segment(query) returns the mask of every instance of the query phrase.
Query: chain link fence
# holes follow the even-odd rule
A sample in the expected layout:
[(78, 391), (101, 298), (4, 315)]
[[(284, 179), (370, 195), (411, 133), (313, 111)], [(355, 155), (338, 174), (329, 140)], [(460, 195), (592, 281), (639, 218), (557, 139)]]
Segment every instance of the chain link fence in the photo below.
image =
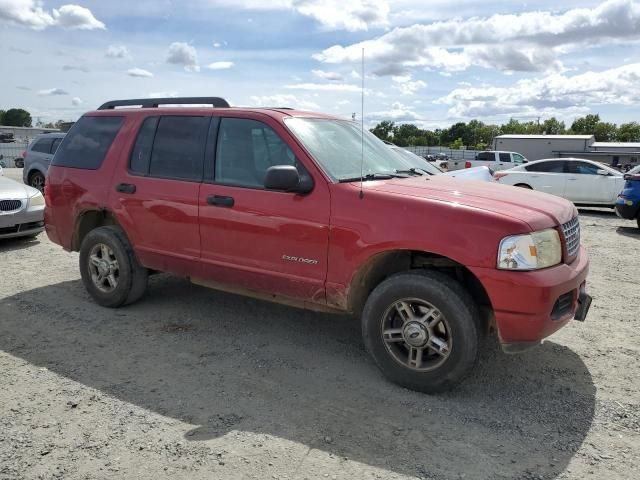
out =
[(476, 156), (480, 151), (478, 150), (464, 149), (451, 149), (447, 147), (437, 146), (408, 146), (403, 148), (414, 153), (419, 156), (424, 157), (427, 155), (446, 154), (451, 160), (475, 160)]
[(23, 156), (22, 158), (23, 153), (27, 148), (28, 142), (24, 143), (18, 142), (12, 142), (10, 143), (0, 143), (0, 165), (4, 168), (12, 168), (16, 167), (16, 160), (18, 160), (18, 165), (22, 164)]

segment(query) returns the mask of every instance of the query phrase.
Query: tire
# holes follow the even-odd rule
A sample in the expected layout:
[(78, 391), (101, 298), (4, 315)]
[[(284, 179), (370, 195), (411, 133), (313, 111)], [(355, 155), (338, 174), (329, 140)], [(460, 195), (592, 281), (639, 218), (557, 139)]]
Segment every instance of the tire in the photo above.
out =
[[(409, 389), (427, 393), (433, 393), (449, 390), (463, 379), (476, 364), (480, 340), (480, 317), (478, 308), (471, 296), (458, 282), (439, 272), (426, 270), (400, 273), (385, 280), (374, 289), (367, 300), (362, 315), (362, 329), (365, 346), (384, 375), (391, 381)], [(401, 314), (393, 307), (406, 298), (429, 305), (412, 305), (411, 312), (422, 315), (432, 307), (441, 314), (440, 332), (429, 332), (428, 339), (418, 362), (417, 353), (415, 357), (416, 367), (409, 367), (409, 351), (417, 351), (405, 339), (415, 337), (409, 341), (416, 342), (423, 338), (420, 327), (415, 331), (415, 322), (405, 320), (403, 328), (389, 328), (389, 321), (396, 322), (396, 327), (402, 324)], [(439, 347), (439, 354), (432, 348), (436, 341), (446, 347)], [(402, 333), (395, 332), (392, 340), (389, 332), (402, 329)], [(426, 323), (435, 322), (435, 316), (427, 319)], [(406, 361), (400, 359), (405, 351)]]
[(16, 168), (23, 168), (24, 166), (24, 160), (22, 159), (15, 159), (14, 162)]
[[(79, 259), (80, 270), (83, 283), (87, 291), (98, 304), (106, 307), (115, 308), (135, 302), (143, 296), (146, 290), (148, 278), (148, 270), (140, 265), (127, 238), (122, 229), (116, 226), (103, 226), (95, 229), (88, 233), (82, 242)], [(93, 262), (97, 259), (100, 267)], [(112, 276), (115, 280), (115, 286), (113, 281)], [(115, 259), (115, 269), (113, 263)]]
[(29, 186), (38, 189), (42, 193), (44, 193), (45, 181), (45, 176), (41, 172), (37, 171), (30, 174), (29, 179)]
[(517, 184), (513, 186), (523, 188), (527, 189), (532, 190), (532, 187), (526, 184)]

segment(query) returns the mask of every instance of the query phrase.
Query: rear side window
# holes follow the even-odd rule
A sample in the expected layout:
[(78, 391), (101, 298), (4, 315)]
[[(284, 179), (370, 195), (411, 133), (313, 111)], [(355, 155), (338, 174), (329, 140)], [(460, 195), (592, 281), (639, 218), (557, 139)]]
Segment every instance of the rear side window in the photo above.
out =
[(131, 154), (130, 161), (130, 170), (134, 173), (145, 175), (148, 174), (152, 148), (159, 117), (147, 117), (143, 123), (138, 133), (137, 139)]
[(500, 153), (499, 156), (499, 161), (502, 162), (511, 162), (511, 155), (508, 153)]
[(51, 147), (53, 142), (53, 138), (41, 138), (35, 142), (31, 150), (35, 152), (44, 153), (49, 154), (51, 151)]
[(123, 117), (106, 116), (102, 117), (83, 117), (75, 123), (64, 139), (52, 161), (52, 165), (66, 167), (95, 170), (100, 167), (111, 145), (123, 122)]
[(481, 152), (477, 154), (477, 160), (480, 161), (494, 161), (495, 157), (493, 152)]
[(160, 118), (156, 131), (151, 152), (149, 171), (150, 176), (198, 181), (202, 179), (206, 144), (211, 117), (181, 116), (166, 116)]
[(533, 164), (529, 164), (524, 168), (528, 171), (536, 172), (559, 173), (565, 173), (565, 161), (549, 161)]

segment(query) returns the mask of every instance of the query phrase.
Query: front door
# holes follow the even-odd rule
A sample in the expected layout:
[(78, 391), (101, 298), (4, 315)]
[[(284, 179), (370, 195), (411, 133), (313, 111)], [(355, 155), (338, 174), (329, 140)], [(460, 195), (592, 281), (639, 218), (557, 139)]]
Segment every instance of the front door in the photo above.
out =
[(615, 196), (619, 192), (611, 193), (616, 185), (615, 176), (604, 175), (600, 175), (596, 172), (601, 168), (597, 165), (592, 163), (579, 161), (569, 162), (570, 174), (567, 179), (566, 194), (566, 198), (577, 203), (600, 203), (611, 204), (615, 202)]
[[(205, 174), (210, 180), (202, 185), (199, 198), (202, 275), (204, 279), (255, 291), (264, 291), (293, 298), (321, 303), (325, 302), (324, 289), (327, 267), (329, 216), (330, 199), (327, 183), (283, 127), (277, 122), (266, 116), (263, 121), (244, 118), (222, 118), (219, 122), (214, 165), (209, 169), (205, 166)], [(306, 195), (267, 190), (262, 186), (267, 167), (284, 164), (296, 166), (301, 174), (314, 178), (314, 189)]]
[(198, 195), (203, 173), (205, 150), (211, 120), (211, 116), (188, 116), (167, 115), (159, 117), (147, 117), (141, 125), (128, 162), (121, 162), (121, 168), (113, 177), (112, 198), (119, 218), (128, 234), (142, 264), (150, 268), (180, 274), (189, 275), (197, 265), (200, 252), (200, 242), (198, 220)]

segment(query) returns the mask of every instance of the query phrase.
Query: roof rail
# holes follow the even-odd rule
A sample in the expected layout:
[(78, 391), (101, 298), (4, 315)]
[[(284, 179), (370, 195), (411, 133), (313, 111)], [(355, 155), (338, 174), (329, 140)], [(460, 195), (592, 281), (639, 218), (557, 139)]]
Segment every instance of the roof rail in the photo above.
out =
[(218, 97), (175, 97), (171, 98), (149, 98), (139, 99), (117, 100), (110, 101), (103, 104), (97, 110), (102, 110), (115, 109), (116, 107), (133, 106), (139, 106), (143, 108), (156, 108), (160, 105), (191, 104), (195, 104), (200, 105), (205, 104), (210, 105), (215, 108), (230, 108), (229, 104), (225, 99)]

